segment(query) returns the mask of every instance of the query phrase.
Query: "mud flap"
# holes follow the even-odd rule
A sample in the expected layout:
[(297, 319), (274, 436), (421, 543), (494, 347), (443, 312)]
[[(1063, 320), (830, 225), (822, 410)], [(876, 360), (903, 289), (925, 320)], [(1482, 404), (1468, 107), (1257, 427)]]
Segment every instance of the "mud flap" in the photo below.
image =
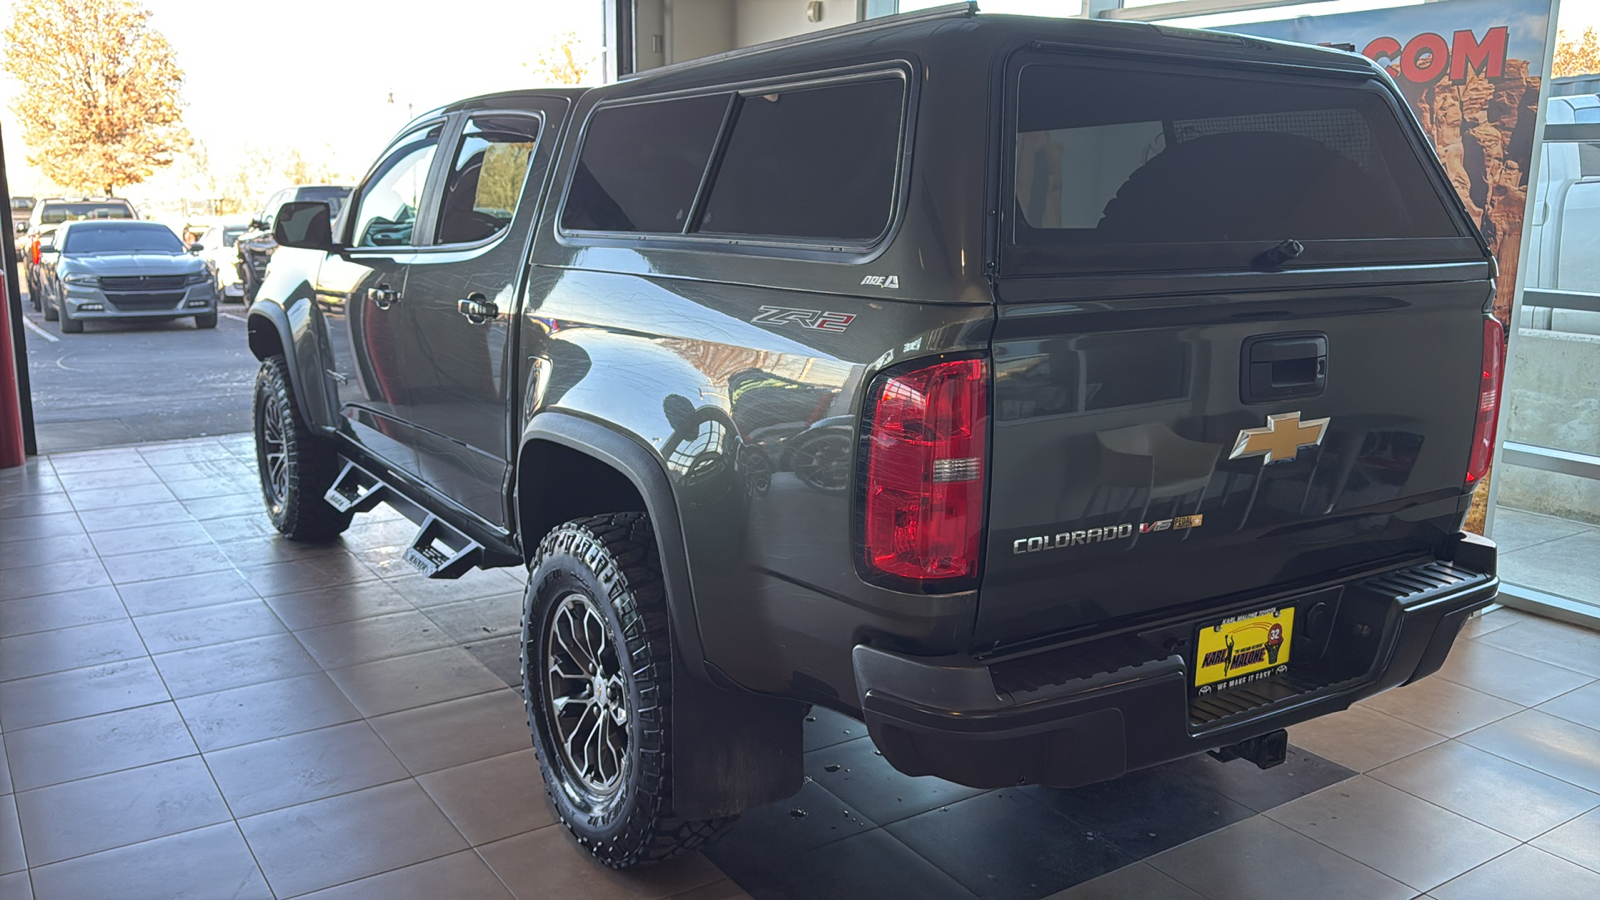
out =
[(793, 796), (803, 784), (803, 704), (715, 685), (690, 673), (674, 653), (672, 724), (672, 779), (673, 814), (680, 819), (705, 819), (735, 815), (757, 806)]

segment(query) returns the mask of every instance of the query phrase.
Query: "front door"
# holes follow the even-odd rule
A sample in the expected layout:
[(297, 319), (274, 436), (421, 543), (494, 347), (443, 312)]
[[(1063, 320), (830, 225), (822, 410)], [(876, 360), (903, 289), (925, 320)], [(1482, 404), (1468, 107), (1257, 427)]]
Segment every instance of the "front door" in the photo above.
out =
[(420, 246), (410, 259), (401, 314), (406, 334), (401, 341), (403, 416), (414, 439), (420, 476), (438, 491), (489, 522), (500, 526), (508, 521), (506, 481), (510, 465), (509, 403), (516, 371), (510, 345), (518, 275), (525, 258), (527, 237), (534, 227), (539, 193), (555, 135), (540, 138), (546, 123), (559, 123), (564, 113), (564, 100), (522, 100), (517, 109), (468, 113), (450, 141), (448, 164), (440, 166), (442, 180), (428, 246)]
[(410, 403), (404, 372), (405, 319), (409, 271), (419, 241), (426, 239), (417, 226), (427, 197), (426, 188), (445, 123), (442, 119), (412, 130), (396, 141), (360, 187), (343, 221), (341, 235), (348, 250), (327, 256), (319, 271), (317, 297), (329, 340), (330, 378), (338, 403), (341, 428), (372, 453), (411, 474), (419, 473), (415, 442), (408, 434), (404, 410)]

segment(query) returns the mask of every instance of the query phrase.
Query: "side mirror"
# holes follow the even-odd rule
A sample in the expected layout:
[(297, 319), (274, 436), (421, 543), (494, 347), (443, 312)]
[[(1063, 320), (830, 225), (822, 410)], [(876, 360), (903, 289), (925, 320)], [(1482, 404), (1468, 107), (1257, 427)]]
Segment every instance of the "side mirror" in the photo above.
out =
[(38, 252), (41, 254), (51, 254), (56, 252), (56, 246), (51, 242), (41, 242), (38, 247)]
[(198, 242), (193, 242), (187, 246), (187, 252), (193, 254), (197, 254), (205, 250), (204, 245)]
[(248, 228), (251, 230), (262, 230), (267, 227), (265, 222), (260, 219), (252, 219), (248, 224)]
[(23, 234), (27, 232), (29, 227), (29, 224), (27, 220), (19, 220), (14, 223), (15, 232), (19, 234)]
[(335, 248), (331, 230), (330, 208), (322, 201), (296, 201), (286, 203), (280, 208), (273, 227), (273, 237), (279, 246), (332, 252)]

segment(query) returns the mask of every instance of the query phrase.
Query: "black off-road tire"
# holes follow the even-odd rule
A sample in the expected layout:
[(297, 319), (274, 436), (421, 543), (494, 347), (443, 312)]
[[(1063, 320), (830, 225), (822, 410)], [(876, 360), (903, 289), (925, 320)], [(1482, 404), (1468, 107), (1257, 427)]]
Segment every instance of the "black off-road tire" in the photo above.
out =
[(214, 310), (208, 313), (200, 314), (195, 316), (195, 324), (197, 329), (213, 329), (217, 327), (219, 316), (218, 311)]
[[(673, 813), (671, 739), (672, 664), (665, 587), (649, 517), (637, 512), (588, 517), (560, 525), (544, 537), (531, 561), (522, 622), (522, 673), (529, 725), (545, 785), (563, 824), (596, 859), (617, 870), (662, 861), (698, 849), (730, 827), (737, 817), (685, 821)], [(551, 684), (552, 622), (575, 602), (598, 613), (590, 622), (606, 625), (603, 646), (609, 649), (612, 678), (626, 685), (627, 715), (624, 761), (615, 788), (608, 793), (591, 791), (557, 735)], [(587, 712), (561, 718), (577, 732)]]
[(256, 452), (264, 502), (269, 517), (276, 529), (290, 540), (314, 542), (330, 540), (348, 529), (353, 513), (336, 510), (323, 499), (339, 472), (338, 457), (331, 443), (311, 433), (297, 407), (283, 356), (272, 356), (263, 361), (256, 380), (253, 413)]

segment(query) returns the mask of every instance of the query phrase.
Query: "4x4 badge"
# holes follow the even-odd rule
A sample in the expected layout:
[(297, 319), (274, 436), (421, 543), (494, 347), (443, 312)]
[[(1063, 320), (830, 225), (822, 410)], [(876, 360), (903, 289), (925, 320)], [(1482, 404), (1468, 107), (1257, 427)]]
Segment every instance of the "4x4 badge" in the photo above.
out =
[(1295, 459), (1301, 448), (1320, 446), (1331, 419), (1323, 418), (1301, 422), (1299, 410), (1287, 414), (1268, 415), (1265, 428), (1241, 429), (1228, 459), (1238, 459), (1264, 455), (1264, 465)]

